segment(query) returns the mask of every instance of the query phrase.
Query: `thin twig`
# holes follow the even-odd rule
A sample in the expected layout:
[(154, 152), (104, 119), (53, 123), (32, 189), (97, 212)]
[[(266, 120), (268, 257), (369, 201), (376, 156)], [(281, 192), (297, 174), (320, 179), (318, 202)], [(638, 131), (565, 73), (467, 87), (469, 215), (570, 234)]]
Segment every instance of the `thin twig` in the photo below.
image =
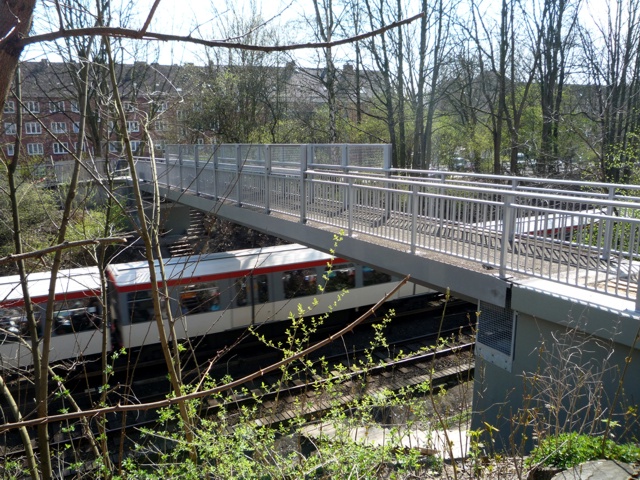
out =
[(73, 241), (67, 241), (59, 244), (35, 251), (19, 254), (12, 254), (5, 257), (0, 257), (0, 265), (13, 262), (24, 260), (28, 258), (39, 258), (45, 255), (61, 250), (79, 247), (88, 245), (92, 245), (116, 243), (125, 243), (128, 241), (123, 237), (108, 237), (104, 238), (101, 238)]

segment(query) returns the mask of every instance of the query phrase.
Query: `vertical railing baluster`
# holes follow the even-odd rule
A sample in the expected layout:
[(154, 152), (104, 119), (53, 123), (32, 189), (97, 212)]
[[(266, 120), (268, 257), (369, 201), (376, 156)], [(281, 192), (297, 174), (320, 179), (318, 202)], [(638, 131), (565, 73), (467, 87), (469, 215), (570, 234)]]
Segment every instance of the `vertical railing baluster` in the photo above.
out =
[[(613, 221), (609, 219), (605, 219), (605, 224), (604, 245), (601, 254), (601, 258), (604, 260), (609, 260), (610, 255), (611, 251), (611, 247), (613, 231)], [(615, 199), (615, 186), (609, 186), (608, 198), (610, 202)], [(608, 206), (606, 212), (607, 216), (613, 216), (614, 212), (613, 206)]]
[(347, 236), (351, 237), (353, 233), (353, 206), (356, 204), (354, 196), (355, 196), (354, 181), (352, 178), (348, 178), (347, 191), (345, 197), (346, 202), (348, 198), (348, 205), (346, 206), (348, 213), (348, 231)]
[[(311, 145), (302, 145), (300, 148), (300, 186), (299, 184), (300, 192), (300, 223), (306, 223), (307, 219), (307, 201), (306, 188), (307, 165), (310, 159), (308, 158), (309, 152), (310, 154)], [(313, 164), (313, 159), (311, 159), (311, 160)]]
[(271, 183), (272, 161), (272, 150), (270, 145), (266, 145), (265, 148), (264, 171), (264, 178), (265, 192), (263, 192), (263, 196), (265, 205), (264, 213), (269, 214), (270, 212), (271, 198), (270, 200), (271, 192)]
[(415, 255), (416, 249), (417, 228), (418, 210), (418, 200), (419, 198), (418, 193), (418, 189), (417, 185), (412, 185), (411, 208), (411, 214), (412, 218), (411, 227), (411, 239), (410, 243), (411, 247), (411, 253)]
[(212, 186), (212, 190), (211, 194), (216, 201), (218, 200), (218, 194), (217, 196), (218, 189), (217, 185), (219, 176), (218, 171), (219, 154), (220, 146), (215, 146), (213, 153)]
[(200, 197), (200, 181), (199, 160), (199, 145), (195, 145), (194, 155), (195, 169), (195, 177), (196, 195)]
[(514, 235), (514, 216), (515, 212), (512, 203), (515, 200), (514, 195), (505, 195), (503, 210), (502, 237), (500, 255), (500, 259), (499, 274), (500, 278), (506, 278), (506, 258), (509, 244), (513, 241)]
[(179, 150), (179, 160), (178, 158), (179, 166), (179, 185), (180, 191), (184, 191), (183, 178), (183, 150), (181, 147)]
[(242, 170), (242, 149), (240, 144), (236, 144), (236, 195), (237, 205), (240, 206), (242, 205), (241, 190), (242, 192), (242, 178), (241, 174)]

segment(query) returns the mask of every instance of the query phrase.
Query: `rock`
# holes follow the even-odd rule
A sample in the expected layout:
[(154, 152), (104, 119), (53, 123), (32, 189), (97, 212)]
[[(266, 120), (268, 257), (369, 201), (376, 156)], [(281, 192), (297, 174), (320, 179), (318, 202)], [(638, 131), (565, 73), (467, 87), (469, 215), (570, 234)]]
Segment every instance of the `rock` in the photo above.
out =
[(628, 464), (611, 460), (594, 460), (579, 465), (561, 472), (552, 477), (552, 480), (627, 480), (631, 477), (635, 477), (638, 472), (638, 468)]

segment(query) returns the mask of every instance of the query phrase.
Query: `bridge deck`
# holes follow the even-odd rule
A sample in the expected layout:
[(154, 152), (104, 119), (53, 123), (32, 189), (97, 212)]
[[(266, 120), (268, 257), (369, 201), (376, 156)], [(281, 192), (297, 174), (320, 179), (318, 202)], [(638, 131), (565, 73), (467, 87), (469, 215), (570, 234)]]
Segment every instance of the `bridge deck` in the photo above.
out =
[[(216, 158), (214, 150), (212, 159), (202, 164), (196, 157), (160, 161), (157, 166), (157, 179), (165, 194), (198, 208), (206, 199), (208, 208), (224, 211), (227, 218), (326, 250), (333, 245), (332, 236), (341, 232), (345, 238), (340, 248), (350, 253), (353, 258), (399, 274), (413, 272), (415, 280), (441, 288), (457, 288), (470, 297), (473, 293), (472, 283), (484, 283), (485, 292), (496, 289), (493, 300), (506, 298), (505, 284), (538, 278), (637, 301), (640, 230), (640, 186), (576, 183), (523, 178), (457, 174), (450, 172), (420, 172), (420, 176), (397, 175), (389, 170), (368, 168), (363, 172), (349, 169), (321, 168), (305, 154), (298, 159), (298, 169), (275, 167), (264, 152), (243, 166), (240, 161), (235, 166)], [(148, 159), (139, 159), (137, 172), (141, 180), (153, 181)], [(244, 218), (249, 211), (270, 219)], [(415, 271), (418, 267), (433, 270), (425, 274)], [(444, 277), (437, 280), (435, 271)], [(465, 274), (471, 278), (465, 284)]]

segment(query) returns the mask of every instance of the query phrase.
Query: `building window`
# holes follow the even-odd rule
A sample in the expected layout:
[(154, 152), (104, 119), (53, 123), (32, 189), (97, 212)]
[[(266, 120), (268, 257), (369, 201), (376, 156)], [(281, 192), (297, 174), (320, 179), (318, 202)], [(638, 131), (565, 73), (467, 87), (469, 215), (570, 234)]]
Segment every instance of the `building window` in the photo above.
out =
[(139, 122), (137, 121), (127, 121), (127, 131), (130, 133), (134, 133), (139, 132)]
[(63, 143), (55, 142), (57, 143), (53, 143), (53, 153), (57, 155), (65, 154), (69, 152), (67, 152), (68, 144), (65, 142), (61, 142)]
[(131, 102), (124, 102), (123, 106), (126, 113), (127, 112), (133, 112), (135, 111), (135, 107), (133, 103)]
[(162, 121), (156, 121), (154, 124), (155, 131), (160, 132), (165, 131), (166, 129), (166, 123)]
[(44, 154), (44, 150), (43, 145), (42, 143), (28, 143), (27, 146), (27, 151), (28, 155), (42, 155)]
[(50, 102), (49, 103), (49, 109), (50, 113), (55, 113), (64, 112), (64, 101), (52, 101)]
[(139, 149), (141, 142), (142, 141), (132, 141), (130, 142), (131, 148), (131, 150), (135, 153)]
[(120, 153), (122, 147), (120, 141), (110, 141), (109, 144), (109, 152), (114, 153)]
[(7, 144), (6, 146), (6, 150), (7, 156), (13, 156), (15, 151), (14, 148), (14, 144)]
[(23, 112), (28, 113), (38, 113), (40, 112), (39, 103), (38, 101), (25, 101), (24, 103)]
[(80, 113), (79, 106), (78, 108), (78, 103), (74, 101), (70, 102), (70, 107), (72, 112), (76, 113)]
[(5, 122), (4, 125), (4, 133), (7, 135), (16, 135), (17, 131), (16, 128), (16, 124), (11, 122)]
[(72, 129), (73, 133), (79, 133), (80, 127), (78, 122), (73, 122), (72, 125)]
[(7, 100), (5, 103), (3, 111), (3, 113), (8, 114), (15, 113), (15, 102), (12, 100)]
[(51, 125), (51, 129), (52, 133), (57, 134), (66, 133), (67, 131), (67, 127), (66, 122), (52, 122)]
[(177, 119), (180, 120), (185, 120), (187, 116), (184, 110), (178, 110), (177, 113)]
[(42, 132), (41, 124), (37, 122), (26, 122), (25, 125), (25, 133), (29, 135), (32, 135), (41, 134)]
[(157, 105), (157, 112), (160, 113), (167, 111), (168, 107), (168, 105), (166, 101), (162, 101), (164, 102), (158, 102)]

